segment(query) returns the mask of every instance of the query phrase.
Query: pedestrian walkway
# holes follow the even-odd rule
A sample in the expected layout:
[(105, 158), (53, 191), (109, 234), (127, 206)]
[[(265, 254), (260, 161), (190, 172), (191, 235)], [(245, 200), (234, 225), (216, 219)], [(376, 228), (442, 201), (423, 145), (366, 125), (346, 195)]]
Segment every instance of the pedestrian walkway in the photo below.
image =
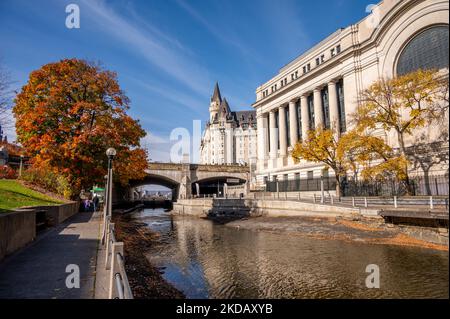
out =
[[(101, 213), (79, 213), (74, 216), (64, 223), (39, 235), (34, 242), (17, 253), (5, 259), (0, 265), (0, 298), (34, 298), (57, 299), (89, 299), (94, 298), (97, 257), (97, 249), (99, 245), (101, 218)], [(66, 288), (66, 278), (71, 273), (66, 273), (66, 267), (70, 264), (78, 265), (80, 272), (80, 288)]]

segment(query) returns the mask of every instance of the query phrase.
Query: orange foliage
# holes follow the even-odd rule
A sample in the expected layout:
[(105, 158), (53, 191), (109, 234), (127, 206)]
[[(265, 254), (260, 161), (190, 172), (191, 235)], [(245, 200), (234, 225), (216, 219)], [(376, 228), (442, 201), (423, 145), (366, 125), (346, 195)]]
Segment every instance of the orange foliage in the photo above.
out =
[(147, 166), (147, 154), (140, 146), (140, 140), (146, 134), (138, 122), (125, 113), (129, 106), (129, 100), (119, 86), (116, 74), (86, 61), (75, 59), (67, 59), (56, 63), (50, 63), (31, 73), (28, 82), (17, 96), (13, 110), (16, 120), (16, 128), (18, 139), (32, 159), (33, 166), (52, 170), (64, 176), (76, 190), (89, 187), (94, 183), (102, 183), (106, 173), (107, 161), (105, 152), (108, 147), (114, 147), (117, 151), (115, 162), (115, 177), (124, 185), (131, 179), (140, 179), (145, 175), (144, 170)]

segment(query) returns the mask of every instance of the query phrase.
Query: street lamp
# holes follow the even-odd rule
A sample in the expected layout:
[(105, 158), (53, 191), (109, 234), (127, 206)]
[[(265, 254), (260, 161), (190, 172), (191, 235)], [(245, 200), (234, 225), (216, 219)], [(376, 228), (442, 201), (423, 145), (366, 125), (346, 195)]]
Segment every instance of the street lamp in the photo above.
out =
[(19, 174), (19, 178), (20, 178), (22, 174), (23, 164), (23, 160), (24, 156), (22, 155), (20, 155), (20, 161)]
[(112, 163), (115, 156), (117, 152), (114, 148), (108, 148), (106, 152), (106, 154), (108, 158), (108, 171), (106, 177), (105, 201), (104, 214), (104, 230), (102, 240), (102, 244), (103, 244), (106, 237), (107, 228), (108, 224), (108, 221), (112, 215), (112, 176), (113, 178), (112, 169)]
[(107, 206), (107, 210), (106, 214), (107, 216), (111, 217), (112, 213), (112, 180), (113, 176), (112, 169), (112, 163), (115, 156), (117, 152), (114, 148), (108, 148), (106, 152), (106, 154), (108, 158), (108, 164), (107, 185)]

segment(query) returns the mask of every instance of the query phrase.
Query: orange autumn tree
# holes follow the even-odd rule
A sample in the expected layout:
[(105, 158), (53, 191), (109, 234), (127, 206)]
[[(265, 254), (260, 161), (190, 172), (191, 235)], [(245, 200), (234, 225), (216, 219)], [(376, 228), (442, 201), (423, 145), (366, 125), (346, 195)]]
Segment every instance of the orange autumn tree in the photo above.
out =
[(87, 188), (96, 183), (103, 183), (107, 165), (105, 152), (108, 147), (113, 147), (118, 151), (114, 162), (115, 177), (121, 184), (125, 184), (131, 179), (141, 179), (148, 164), (146, 151), (140, 147), (140, 140), (146, 134), (138, 122), (125, 113), (129, 107), (129, 100), (119, 86), (116, 74), (86, 61), (75, 59), (66, 59), (55, 63), (50, 63), (31, 73), (28, 82), (16, 97), (13, 112), (16, 119), (17, 138), (32, 158), (33, 168), (48, 170), (64, 177), (72, 189), (72, 196), (76, 195), (82, 188)]

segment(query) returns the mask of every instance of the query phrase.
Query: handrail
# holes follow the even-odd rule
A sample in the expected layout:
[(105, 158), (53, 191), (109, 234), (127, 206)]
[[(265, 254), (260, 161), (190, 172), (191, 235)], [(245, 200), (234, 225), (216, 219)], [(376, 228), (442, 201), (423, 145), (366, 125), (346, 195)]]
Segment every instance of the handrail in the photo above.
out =
[(125, 299), (133, 299), (133, 296), (129, 283), (125, 268), (124, 259), (124, 257), (119, 253), (116, 254), (118, 264), (121, 271), (119, 274), (122, 280), (123, 286), (123, 294), (125, 297)]
[(117, 242), (114, 231), (114, 223), (112, 223), (108, 220), (106, 224), (107, 229), (106, 232), (106, 256), (105, 269), (110, 270), (109, 277), (109, 299), (133, 299), (133, 296), (126, 272), (125, 266), (123, 242)]
[(122, 279), (119, 272), (115, 274), (116, 288), (118, 292), (118, 299), (125, 299), (124, 297), (124, 293), (123, 288)]

